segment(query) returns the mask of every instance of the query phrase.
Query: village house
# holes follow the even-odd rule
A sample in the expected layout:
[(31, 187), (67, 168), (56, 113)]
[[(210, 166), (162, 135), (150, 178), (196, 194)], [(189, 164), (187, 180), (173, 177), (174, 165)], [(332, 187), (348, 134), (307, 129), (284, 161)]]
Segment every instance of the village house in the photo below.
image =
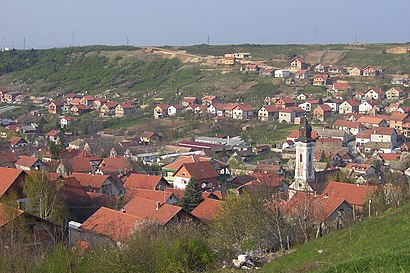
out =
[(91, 107), (91, 108), (96, 110), (100, 110), (100, 109), (104, 104), (108, 102), (108, 99), (104, 98), (96, 98), (93, 102), (92, 106)]
[(210, 198), (204, 198), (204, 199), (191, 213), (197, 218), (202, 220), (203, 221), (208, 222), (214, 219), (218, 212), (218, 211), (221, 207), (222, 201)]
[(168, 109), (169, 105), (167, 104), (159, 104), (154, 107), (154, 118), (156, 119), (160, 119), (165, 117), (168, 116)]
[(174, 104), (176, 105), (170, 105), (168, 108), (168, 116), (175, 116), (179, 115), (183, 113), (184, 107), (178, 104)]
[(132, 173), (126, 180), (124, 184), (124, 188), (127, 190), (130, 189), (140, 189), (155, 190), (162, 191), (171, 185), (161, 176), (146, 174), (140, 174)]
[(378, 102), (374, 100), (370, 100), (366, 101), (363, 101), (359, 106), (359, 113), (364, 114), (369, 114), (373, 115), (377, 114), (382, 107), (382, 105)]
[(362, 116), (356, 121), (361, 123), (368, 128), (379, 127), (388, 127), (388, 122), (384, 119), (380, 117), (374, 116)]
[(339, 112), (339, 107), (340, 105), (343, 101), (339, 99), (337, 99), (329, 98), (324, 101), (324, 104), (330, 106), (332, 110), (332, 112)]
[(201, 100), (202, 104), (208, 106), (209, 106), (215, 103), (219, 103), (220, 100), (219, 99), (217, 96), (205, 95), (204, 95)]
[(91, 164), (88, 158), (71, 158), (69, 159), (62, 159), (56, 169), (56, 172), (62, 175), (63, 176), (68, 176), (72, 174), (73, 173), (82, 173), (89, 174), (93, 173), (94, 169)]
[(73, 122), (75, 122), (79, 119), (72, 117), (71, 117), (65, 116), (67, 117), (62, 117), (60, 120), (60, 126), (63, 130), (63, 128), (67, 128), (67, 126), (68, 126)]
[(18, 104), (24, 104), (29, 102), (30, 98), (29, 96), (24, 94), (22, 94), (18, 95), (15, 99), (15, 102)]
[(383, 91), (379, 88), (371, 88), (367, 90), (364, 95), (365, 99), (370, 100), (380, 100), (384, 99), (385, 95), (384, 91)]
[(295, 100), (301, 101), (305, 101), (310, 97), (305, 93), (302, 93), (298, 94), (295, 98)]
[(383, 69), (381, 67), (377, 66), (368, 66), (362, 70), (362, 75), (365, 76), (381, 76), (383, 72)]
[(77, 104), (79, 105), (75, 105), (70, 108), (70, 111), (73, 115), (78, 116), (79, 116), (89, 111), (91, 109), (87, 106), (82, 104)]
[(294, 79), (308, 79), (308, 74), (307, 70), (297, 70), (294, 77), (296, 78)]
[(356, 135), (361, 132), (365, 130), (366, 128), (364, 125), (358, 122), (353, 122), (345, 120), (336, 120), (333, 125), (333, 128), (340, 130), (343, 130), (350, 133), (354, 135)]
[(328, 85), (330, 81), (329, 75), (325, 74), (315, 74), (313, 77), (313, 85), (315, 86), (319, 86)]
[(181, 189), (185, 189), (186, 186), (191, 178), (195, 180), (198, 185), (203, 189), (211, 188), (215, 186), (218, 180), (219, 174), (212, 165), (209, 161), (202, 161), (200, 162), (184, 163), (173, 175), (174, 178), (173, 183), (174, 188)]
[(406, 114), (398, 112), (394, 112), (390, 115), (389, 120), (389, 124), (390, 128), (393, 128), (397, 130), (398, 131), (402, 131), (403, 129), (404, 124), (408, 121), (408, 114)]
[(288, 98), (284, 97), (285, 98), (281, 98), (275, 101), (275, 106), (278, 108), (286, 108), (290, 107), (295, 106), (295, 102), (292, 98)]
[(340, 104), (339, 109), (339, 114), (342, 114), (355, 113), (359, 111), (359, 104), (357, 101), (351, 100), (347, 100)]
[(9, 140), (11, 147), (25, 147), (29, 145), (27, 141), (23, 138), (22, 137), (12, 136)]
[(398, 136), (396, 129), (392, 128), (384, 127), (377, 127), (372, 129), (371, 140), (371, 142), (374, 142), (378, 143), (382, 142), (391, 143), (391, 146), (394, 148), (398, 146), (398, 140), (397, 136)]
[(228, 65), (234, 65), (236, 60), (234, 56), (225, 56), (223, 60), (223, 64)]
[(319, 63), (319, 64), (315, 66), (315, 72), (318, 73), (324, 73), (328, 72), (328, 67), (330, 66), (322, 63)]
[(314, 109), (313, 114), (314, 118), (318, 120), (323, 122), (324, 121), (332, 115), (332, 108), (328, 105), (324, 104), (320, 104), (322, 105), (319, 105)]
[(106, 175), (99, 175), (80, 173), (71, 173), (70, 176), (76, 178), (83, 188), (88, 192), (94, 192), (104, 194), (111, 196), (121, 196), (125, 194), (125, 190), (123, 187), (123, 182), (119, 179), (114, 176)]
[(290, 65), (291, 69), (294, 71), (307, 69), (308, 67), (308, 65), (303, 59), (299, 58), (295, 58), (291, 60)]
[(348, 91), (350, 88), (349, 84), (347, 83), (349, 82), (335, 82), (330, 89), (331, 92), (338, 93)]
[(133, 109), (134, 109), (131, 103), (119, 103), (115, 108), (115, 116), (118, 118), (122, 118), (132, 113)]
[(88, 108), (92, 106), (94, 101), (97, 100), (93, 97), (88, 95), (83, 96), (80, 100), (80, 104), (84, 105)]
[(299, 107), (305, 111), (308, 112), (313, 111), (311, 110), (318, 106), (318, 100), (314, 99), (310, 99), (312, 100), (305, 101), (305, 102), (298, 105), (298, 107)]
[(184, 97), (181, 101), (181, 105), (184, 107), (186, 107), (190, 105), (198, 104), (200, 103), (198, 99), (195, 97)]
[(11, 91), (4, 94), (4, 102), (6, 102), (11, 103), (15, 101), (16, 97), (20, 95), (22, 93), (15, 91)]
[(50, 103), (48, 107), (48, 112), (51, 114), (56, 114), (61, 112), (64, 105), (64, 103), (60, 101), (54, 101)]
[(287, 108), (281, 108), (280, 110), (279, 108), (278, 121), (279, 123), (285, 122), (291, 124), (295, 124), (296, 112), (297, 111)]
[(258, 119), (262, 120), (260, 121), (274, 120), (278, 119), (279, 114), (279, 110), (276, 106), (272, 105), (264, 105), (266, 106), (262, 106), (258, 111)]
[(351, 76), (361, 76), (363, 73), (363, 69), (361, 67), (355, 66), (351, 68), (348, 71), (348, 75)]
[(261, 71), (260, 69), (259, 75), (262, 77), (270, 77), (274, 76), (275, 69), (262, 69)]
[(274, 74), (276, 78), (286, 78), (290, 77), (290, 71), (288, 70), (278, 69), (274, 71)]
[(41, 170), (45, 168), (45, 164), (40, 160), (38, 158), (26, 156), (21, 156), (17, 161), (15, 164), (16, 168), (22, 170), (26, 171), (35, 170)]
[(331, 65), (328, 68), (328, 73), (336, 75), (334, 74), (343, 74), (344, 70), (343, 67)]
[(116, 108), (119, 104), (116, 102), (105, 102), (100, 108), (100, 116), (101, 116), (105, 117), (114, 115), (115, 113)]
[(153, 132), (143, 132), (139, 137), (139, 141), (145, 144), (152, 143), (158, 143), (162, 141), (162, 137), (157, 134)]
[(218, 103), (214, 103), (210, 105), (209, 105), (207, 109), (207, 112), (210, 113), (215, 116), (222, 117), (224, 116), (224, 107), (227, 105), (219, 103)]
[(103, 174), (101, 175), (108, 174), (106, 175), (114, 174), (118, 174), (125, 173), (132, 170), (132, 167), (130, 163), (128, 158), (122, 157), (110, 157), (106, 158), (103, 158), (96, 171), (97, 174)]
[(227, 118), (232, 118), (233, 116), (233, 109), (235, 109), (238, 104), (234, 103), (229, 103), (225, 105), (223, 109), (224, 111), (224, 116)]
[(248, 64), (244, 66), (241, 66), (240, 71), (243, 72), (256, 72), (260, 71), (260, 67), (257, 65), (252, 64)]
[(372, 131), (370, 130), (364, 130), (356, 135), (356, 143), (355, 145), (357, 149), (363, 149), (367, 143), (369, 143), (371, 140), (371, 135)]
[(52, 130), (46, 134), (46, 136), (49, 142), (52, 142), (58, 145), (58, 144), (62, 144), (64, 135), (61, 131), (57, 130)]
[(238, 120), (245, 120), (252, 119), (254, 116), (255, 111), (253, 107), (251, 105), (243, 104), (239, 104), (241, 105), (237, 105), (233, 110), (233, 114), (232, 118)]
[(406, 93), (399, 87), (390, 87), (385, 93), (387, 99), (397, 100), (397, 99), (405, 97)]

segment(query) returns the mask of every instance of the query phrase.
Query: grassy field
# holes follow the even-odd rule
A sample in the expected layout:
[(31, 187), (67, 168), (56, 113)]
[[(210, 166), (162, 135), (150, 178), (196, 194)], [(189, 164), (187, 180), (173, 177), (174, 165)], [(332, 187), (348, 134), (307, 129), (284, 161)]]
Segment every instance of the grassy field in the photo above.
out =
[(398, 208), (390, 211), (381, 216), (367, 220), (349, 229), (332, 233), (324, 237), (302, 245), (296, 248), (295, 252), (279, 258), (264, 266), (260, 272), (410, 272), (410, 203)]

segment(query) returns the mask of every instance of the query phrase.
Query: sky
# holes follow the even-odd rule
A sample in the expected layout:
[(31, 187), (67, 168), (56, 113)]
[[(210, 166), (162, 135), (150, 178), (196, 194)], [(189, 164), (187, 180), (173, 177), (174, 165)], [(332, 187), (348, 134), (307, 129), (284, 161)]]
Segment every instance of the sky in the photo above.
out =
[(190, 0), (13, 0), (0, 0), (0, 46), (23, 48), (25, 39), (26, 48), (40, 48), (63, 47), (73, 45), (123, 45), (127, 44), (139, 46), (146, 45), (190, 45), (206, 43), (209, 35), (211, 44), (291, 44), (316, 43), (316, 29), (318, 43), (347, 43), (357, 41), (370, 43), (381, 42), (385, 43), (410, 41), (410, 0), (290, 0), (261, 0), (255, 1), (235, 0), (208, 0), (204, 1)]

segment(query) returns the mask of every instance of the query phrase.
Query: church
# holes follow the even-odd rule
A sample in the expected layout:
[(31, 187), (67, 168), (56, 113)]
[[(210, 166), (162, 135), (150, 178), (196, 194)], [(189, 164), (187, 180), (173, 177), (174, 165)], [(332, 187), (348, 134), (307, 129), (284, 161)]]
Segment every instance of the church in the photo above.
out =
[(295, 140), (296, 154), (296, 162), (294, 180), (291, 184), (288, 189), (289, 193), (289, 199), (293, 196), (296, 191), (300, 191), (307, 192), (314, 194), (320, 194), (323, 190), (326, 184), (326, 180), (325, 177), (328, 172), (324, 172), (319, 174), (315, 173), (314, 164), (314, 153), (315, 145), (317, 138), (312, 138), (312, 128), (308, 121), (306, 117), (303, 123), (299, 129), (299, 137)]

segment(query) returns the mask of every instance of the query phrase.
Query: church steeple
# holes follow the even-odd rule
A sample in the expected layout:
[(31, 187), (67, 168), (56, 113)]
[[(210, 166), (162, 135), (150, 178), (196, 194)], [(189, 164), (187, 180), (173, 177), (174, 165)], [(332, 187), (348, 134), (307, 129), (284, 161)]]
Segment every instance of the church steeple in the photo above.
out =
[(312, 181), (315, 179), (314, 168), (314, 146), (317, 139), (312, 137), (312, 128), (308, 121), (306, 116), (303, 123), (299, 129), (299, 137), (295, 140), (296, 152), (296, 158), (295, 179), (303, 183), (307, 183), (308, 181)]
[(312, 128), (310, 124), (309, 125), (308, 120), (305, 115), (304, 121), (300, 127), (299, 128), (299, 137), (295, 140), (298, 142), (302, 142), (306, 143), (310, 142), (314, 142), (317, 140), (312, 138)]

